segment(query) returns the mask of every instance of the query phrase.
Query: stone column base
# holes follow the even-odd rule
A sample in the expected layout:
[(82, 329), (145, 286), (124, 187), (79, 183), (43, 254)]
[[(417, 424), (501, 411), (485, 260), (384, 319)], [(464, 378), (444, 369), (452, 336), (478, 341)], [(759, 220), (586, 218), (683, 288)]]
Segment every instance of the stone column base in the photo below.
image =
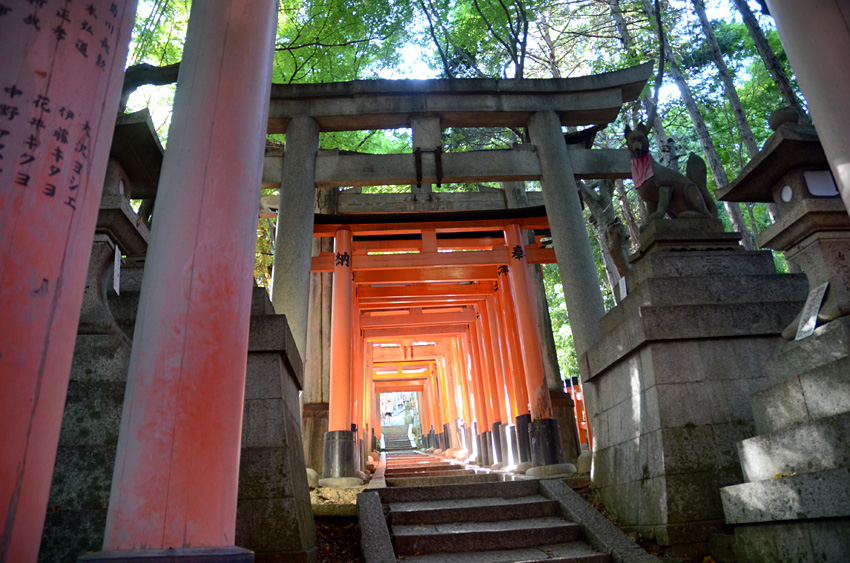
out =
[(531, 414), (523, 414), (516, 417), (516, 425), (517, 443), (519, 459), (519, 463), (531, 462), (531, 451), (529, 429), (531, 422)]
[(123, 550), (103, 551), (82, 556), (77, 559), (78, 563), (99, 562), (122, 563), (133, 563), (137, 562), (152, 563), (254, 563), (254, 552), (243, 548), (232, 546), (222, 547), (176, 548), (140, 550)]
[(323, 458), (323, 468), (322, 475), (325, 479), (330, 478), (355, 477), (356, 475), (353, 465), (354, 453), (354, 441), (351, 431), (343, 430), (341, 431), (330, 431), (326, 433), (324, 437)]
[(492, 433), (491, 433), (493, 444), (493, 459), (492, 463), (495, 465), (504, 463), (502, 452), (501, 437), (502, 437), (501, 426), (501, 422), (492, 423)]
[(478, 466), (485, 467), (490, 465), (492, 457), (490, 453), (491, 448), (490, 447), (489, 432), (483, 432), (478, 435), (478, 450), (479, 448)]

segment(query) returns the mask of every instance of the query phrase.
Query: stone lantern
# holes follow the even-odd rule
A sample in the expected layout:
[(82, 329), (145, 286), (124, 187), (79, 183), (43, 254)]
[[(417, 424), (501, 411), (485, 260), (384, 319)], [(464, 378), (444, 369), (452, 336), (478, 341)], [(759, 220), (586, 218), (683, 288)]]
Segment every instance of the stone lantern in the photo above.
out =
[[(778, 216), (776, 222), (757, 236), (758, 246), (784, 251), (786, 258), (798, 264), (807, 275), (810, 291), (829, 281), (828, 288), (818, 315), (818, 326), (850, 312), (850, 218), (840, 197), (821, 144), (813, 127), (784, 120), (797, 117), (781, 109), (770, 117), (775, 131), (762, 150), (742, 172), (736, 180), (717, 192), (718, 199), (736, 202), (771, 202), (775, 204)], [(799, 317), (782, 334), (787, 340), (794, 339)]]

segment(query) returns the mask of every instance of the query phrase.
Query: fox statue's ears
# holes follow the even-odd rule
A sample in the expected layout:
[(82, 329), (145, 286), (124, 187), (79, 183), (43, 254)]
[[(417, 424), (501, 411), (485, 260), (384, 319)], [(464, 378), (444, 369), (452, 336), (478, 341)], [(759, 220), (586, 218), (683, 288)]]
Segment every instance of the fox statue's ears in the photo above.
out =
[[(646, 125), (642, 121), (636, 126), (635, 130), (644, 134), (644, 135), (648, 135), (649, 131)], [(632, 132), (631, 127), (627, 124), (624, 131), (624, 136), (628, 137)]]

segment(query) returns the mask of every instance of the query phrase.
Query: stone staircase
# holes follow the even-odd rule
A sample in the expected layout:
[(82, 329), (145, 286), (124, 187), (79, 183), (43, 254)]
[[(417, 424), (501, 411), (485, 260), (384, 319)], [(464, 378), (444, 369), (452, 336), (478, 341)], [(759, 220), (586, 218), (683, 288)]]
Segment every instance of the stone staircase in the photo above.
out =
[(408, 437), (408, 430), (407, 426), (386, 426), (381, 429), (385, 444), (384, 451), (390, 452), (403, 451), (411, 451), (415, 448), (411, 443)]
[(764, 364), (772, 385), (750, 396), (757, 435), (737, 443), (744, 482), (720, 490), (727, 523), (734, 526), (738, 556), (741, 561), (764, 562), (773, 561), (850, 562), (850, 542), (847, 532), (850, 527), (850, 319), (844, 317), (819, 328), (812, 337), (786, 344)]
[[(639, 548), (560, 480), (539, 480), (526, 477), (476, 471), (434, 456), (424, 454), (387, 455), (386, 460), (387, 487), (365, 492), (357, 497), (364, 555), (367, 563), (388, 563), (400, 561), (415, 563), (457, 562), (466, 563), (569, 563), (646, 563), (658, 560)], [(429, 479), (429, 485), (409, 486)]]

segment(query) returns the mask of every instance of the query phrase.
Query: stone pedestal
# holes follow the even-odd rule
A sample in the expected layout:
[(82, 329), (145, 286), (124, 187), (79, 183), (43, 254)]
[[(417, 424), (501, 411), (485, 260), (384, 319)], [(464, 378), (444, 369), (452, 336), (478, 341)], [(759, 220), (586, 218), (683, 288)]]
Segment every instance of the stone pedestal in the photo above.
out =
[(738, 234), (723, 233), (714, 221), (677, 219), (657, 221), (644, 229), (641, 239), (642, 251), (633, 257), (633, 267), (627, 278), (628, 296), (600, 322), (601, 341), (579, 358), (588, 377), (584, 383), (594, 436), (592, 481), (609, 510), (623, 523), (679, 553), (705, 550), (709, 534), (724, 527), (719, 487), (737, 482), (742, 475), (733, 444), (752, 434), (753, 426), (748, 396), (769, 384), (759, 367), (782, 342), (779, 333), (796, 314), (805, 298), (807, 285), (804, 276), (776, 275), (770, 252), (746, 252), (737, 244)]
[(275, 315), (264, 289), (254, 287), (242, 433), (237, 514), (236, 543), (254, 551), (256, 563), (280, 561), (316, 561), (316, 536), (302, 451), (298, 396), (303, 376), (302, 363), (284, 315)]

